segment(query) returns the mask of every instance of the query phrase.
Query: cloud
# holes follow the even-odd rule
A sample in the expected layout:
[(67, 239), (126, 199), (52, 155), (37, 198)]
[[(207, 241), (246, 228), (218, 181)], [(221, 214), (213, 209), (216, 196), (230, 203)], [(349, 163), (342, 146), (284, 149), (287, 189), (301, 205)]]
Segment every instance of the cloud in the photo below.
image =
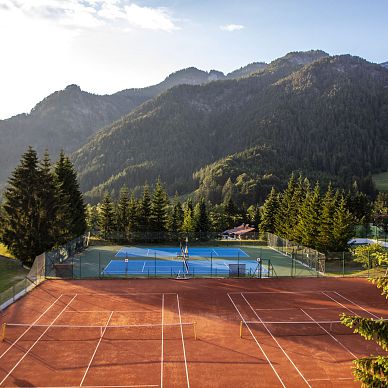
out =
[(87, 28), (96, 28), (104, 26), (118, 26), (123, 29), (134, 28), (165, 31), (169, 32), (179, 29), (172, 18), (168, 9), (160, 7), (152, 7), (140, 6), (128, 0), (32, 0), (0, 0), (0, 11), (12, 11), (21, 13), (28, 17), (36, 18), (51, 21), (66, 27)]
[(232, 32), (244, 29), (245, 27), (244, 25), (236, 24), (226, 24), (228, 25), (224, 25), (220, 26), (220, 29), (225, 31)]

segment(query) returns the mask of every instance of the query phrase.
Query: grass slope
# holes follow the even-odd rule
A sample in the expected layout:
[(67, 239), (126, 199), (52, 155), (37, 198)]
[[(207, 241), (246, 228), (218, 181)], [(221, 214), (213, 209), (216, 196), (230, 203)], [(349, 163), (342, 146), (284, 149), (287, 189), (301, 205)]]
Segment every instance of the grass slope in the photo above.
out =
[(19, 261), (5, 257), (0, 255), (0, 292), (5, 290), (24, 278), (24, 277), (28, 272), (28, 270), (24, 269), (21, 265)]
[(388, 192), (388, 171), (382, 173), (376, 174), (372, 176), (373, 181), (377, 189), (382, 192)]

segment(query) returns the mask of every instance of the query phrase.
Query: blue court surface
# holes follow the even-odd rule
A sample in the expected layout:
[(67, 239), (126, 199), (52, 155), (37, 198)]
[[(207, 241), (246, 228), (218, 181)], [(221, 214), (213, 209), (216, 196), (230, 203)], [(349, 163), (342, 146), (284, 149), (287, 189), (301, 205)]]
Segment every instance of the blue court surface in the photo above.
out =
[[(101, 275), (136, 275), (143, 276), (166, 275), (180, 275), (187, 273), (182, 260), (162, 260), (158, 259), (138, 260), (123, 260), (111, 260), (103, 270)], [(211, 260), (188, 260), (189, 275), (193, 276), (198, 275), (229, 275), (232, 270), (235, 275), (248, 275), (252, 276), (259, 275), (265, 277), (268, 275), (268, 271), (264, 266), (260, 267), (256, 260), (242, 260), (215, 259)]]
[[(149, 248), (135, 247), (123, 247), (117, 252), (115, 256), (120, 258), (133, 257), (163, 258), (170, 259), (175, 257), (182, 252), (179, 247), (153, 247)], [(187, 249), (189, 257), (206, 258), (240, 258), (249, 257), (249, 255), (240, 248), (231, 248), (209, 247), (195, 247)]]

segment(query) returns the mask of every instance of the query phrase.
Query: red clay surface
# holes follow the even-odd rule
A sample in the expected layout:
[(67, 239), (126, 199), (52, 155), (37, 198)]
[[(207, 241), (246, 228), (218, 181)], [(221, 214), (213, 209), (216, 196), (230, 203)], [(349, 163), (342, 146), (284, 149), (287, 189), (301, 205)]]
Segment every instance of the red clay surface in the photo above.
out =
[[(51, 325), (44, 327), (7, 327), (5, 341), (0, 342), (0, 386), (49, 387), (83, 386), (88, 387), (248, 387), (356, 387), (351, 371), (352, 358), (381, 353), (379, 346), (356, 335), (327, 332), (315, 322), (338, 320), (338, 314), (342, 312), (370, 317), (388, 318), (388, 303), (375, 287), (364, 280), (352, 279), (171, 280), (140, 280), (46, 281), (29, 294), (9, 307), (0, 322)], [(261, 321), (299, 321), (311, 323), (290, 329), (291, 325), (280, 329), (274, 325), (262, 325)], [(103, 325), (103, 335), (99, 328), (57, 328), (58, 325)], [(111, 328), (112, 325), (159, 324), (155, 327)], [(198, 340), (194, 339), (193, 325), (179, 325), (185, 323), (197, 322)], [(239, 337), (240, 321), (244, 321), (243, 338)], [(307, 328), (313, 333), (309, 336)]]

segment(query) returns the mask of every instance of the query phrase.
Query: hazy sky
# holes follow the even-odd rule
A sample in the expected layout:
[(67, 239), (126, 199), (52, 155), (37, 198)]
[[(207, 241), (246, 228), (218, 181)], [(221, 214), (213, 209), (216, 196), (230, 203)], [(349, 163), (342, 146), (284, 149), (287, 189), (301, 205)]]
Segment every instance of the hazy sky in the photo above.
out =
[(322, 49), (331, 54), (350, 53), (374, 62), (388, 61), (388, 0), (238, 0), (159, 0), (0, 0), (0, 119), (24, 112), (29, 112), (36, 103), (51, 93), (73, 83), (80, 85), (83, 90), (100, 94), (111, 93), (125, 88), (146, 86), (162, 81), (169, 73), (192, 65), (204, 70), (215, 69), (228, 72), (254, 61), (270, 61), (291, 51), (315, 49)]

